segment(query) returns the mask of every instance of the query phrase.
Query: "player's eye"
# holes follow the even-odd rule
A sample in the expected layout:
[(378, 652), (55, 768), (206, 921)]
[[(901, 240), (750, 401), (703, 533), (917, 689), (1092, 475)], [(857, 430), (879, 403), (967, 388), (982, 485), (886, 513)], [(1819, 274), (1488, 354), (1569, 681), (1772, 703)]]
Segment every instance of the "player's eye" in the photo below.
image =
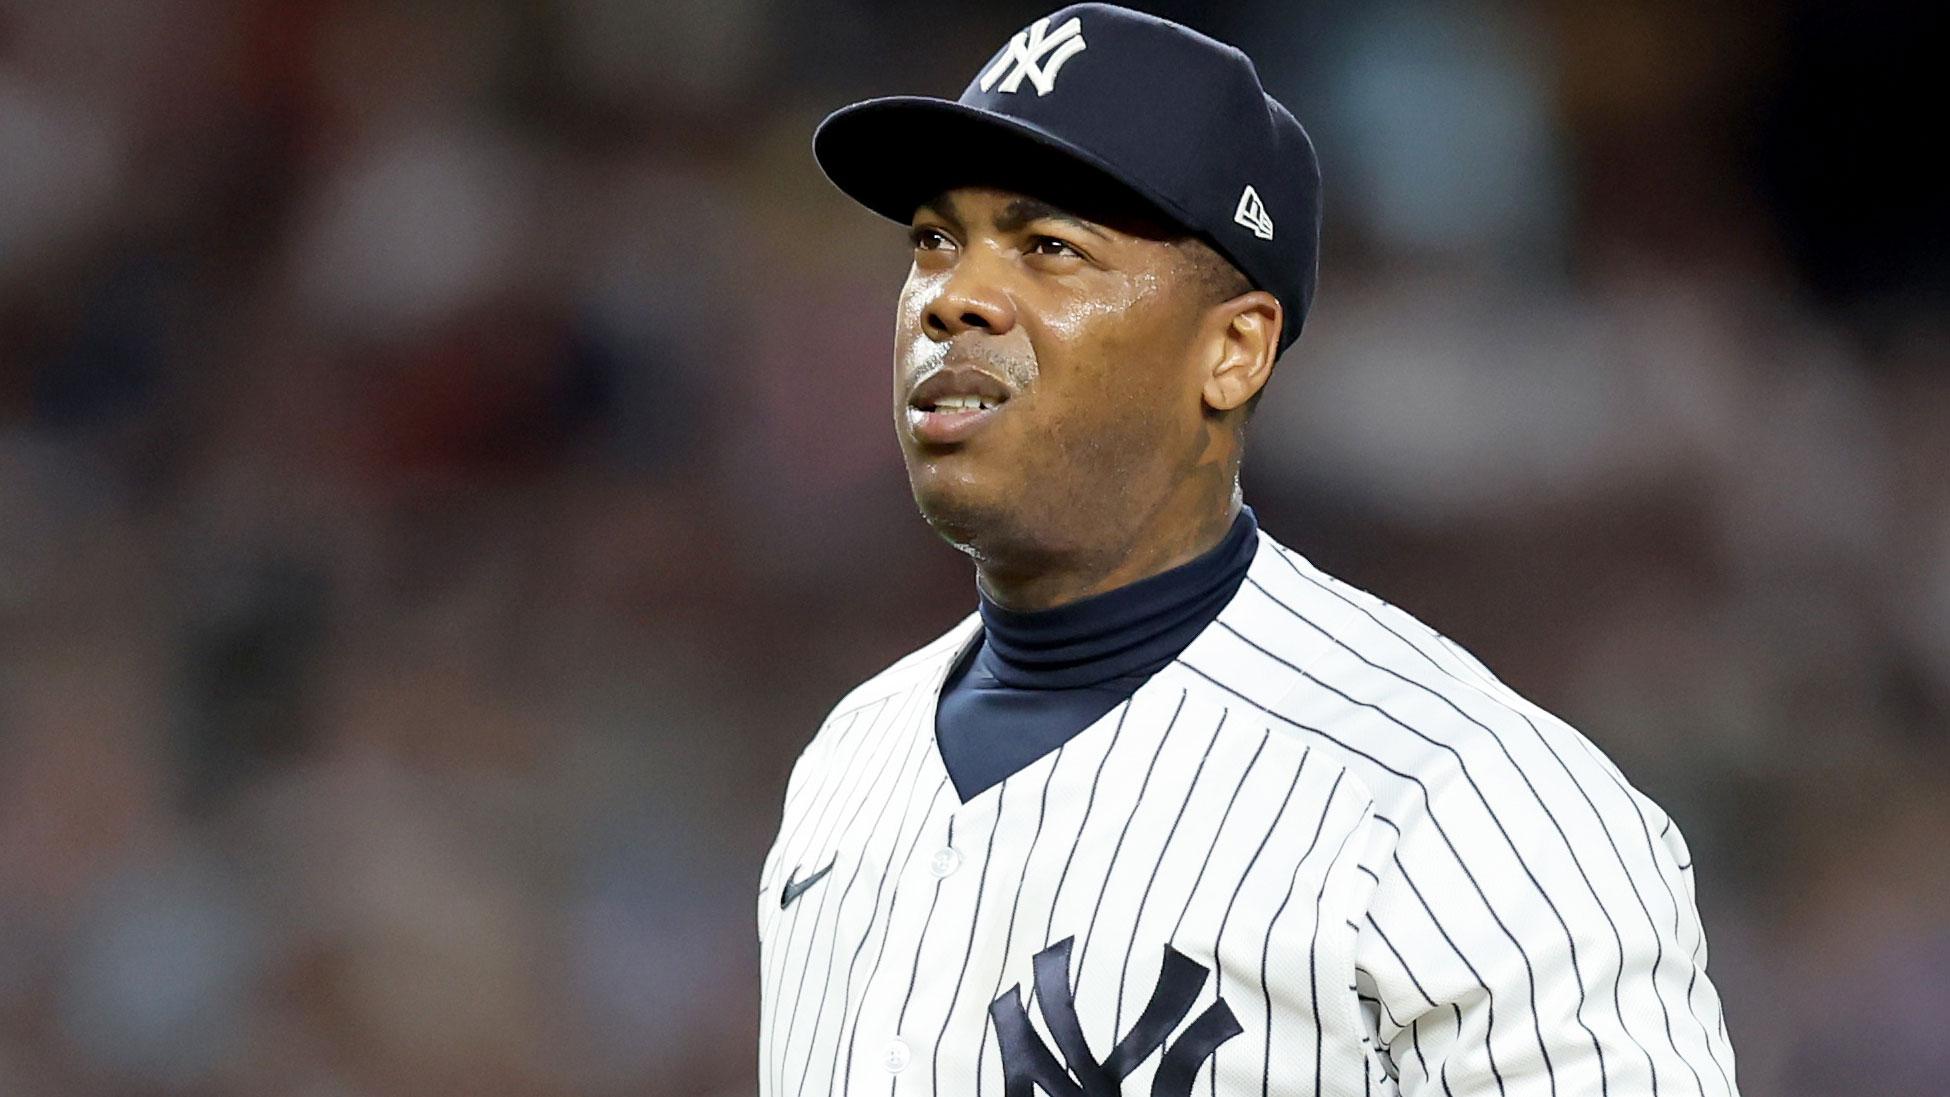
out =
[(938, 250), (951, 244), (949, 238), (937, 229), (925, 226), (918, 226), (910, 230), (910, 238), (915, 249), (927, 251)]
[(1056, 257), (1081, 257), (1081, 254), (1075, 246), (1057, 237), (1040, 235), (1029, 238), (1027, 250), (1029, 254)]

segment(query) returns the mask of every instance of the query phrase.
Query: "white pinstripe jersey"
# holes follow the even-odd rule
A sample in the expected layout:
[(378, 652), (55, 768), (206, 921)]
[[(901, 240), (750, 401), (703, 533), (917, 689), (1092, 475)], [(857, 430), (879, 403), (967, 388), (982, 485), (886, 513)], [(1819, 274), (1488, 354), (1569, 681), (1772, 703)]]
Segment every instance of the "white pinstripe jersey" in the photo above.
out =
[(1263, 533), (1245, 583), (1214, 623), (1122, 706), (998, 785), (960, 803), (934, 744), (934, 707), (945, 673), (980, 633), (976, 615), (851, 692), (835, 708), (797, 763), (761, 882), (760, 1093), (766, 1097), (861, 1095), (1362, 1095), (1392, 1093), (1511, 1097), (1733, 1096), (1733, 1061), (1694, 903), (1690, 859), (1677, 827), (1578, 732), (1511, 692), (1461, 649), (1398, 609), (1320, 572)]

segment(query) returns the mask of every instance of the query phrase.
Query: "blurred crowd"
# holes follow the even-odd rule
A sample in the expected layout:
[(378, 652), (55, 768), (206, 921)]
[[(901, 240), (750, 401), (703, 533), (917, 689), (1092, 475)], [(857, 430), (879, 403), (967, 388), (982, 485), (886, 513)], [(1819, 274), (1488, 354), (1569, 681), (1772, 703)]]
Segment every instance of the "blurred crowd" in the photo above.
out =
[[(809, 132), (824, 111), (872, 93), (954, 93), (1040, 4), (785, 0), (0, 0), (0, 1096), (745, 1095), (755, 1078), (755, 878), (795, 753), (842, 691), (974, 608), (971, 570), (914, 515), (889, 424), (892, 300), (908, 262), (903, 234), (837, 195), (810, 161)], [(1746, 1094), (1937, 1096), (1950, 1070), (1950, 510), (1950, 200), (1919, 146), (1943, 17), (1921, 4), (1269, 1), (1142, 5), (1241, 44), (1317, 139), (1327, 181), (1327, 255), (1309, 330), (1282, 362), (1252, 429), (1245, 492), (1268, 530), (1321, 565), (1418, 614), (1597, 742), (1684, 827)]]

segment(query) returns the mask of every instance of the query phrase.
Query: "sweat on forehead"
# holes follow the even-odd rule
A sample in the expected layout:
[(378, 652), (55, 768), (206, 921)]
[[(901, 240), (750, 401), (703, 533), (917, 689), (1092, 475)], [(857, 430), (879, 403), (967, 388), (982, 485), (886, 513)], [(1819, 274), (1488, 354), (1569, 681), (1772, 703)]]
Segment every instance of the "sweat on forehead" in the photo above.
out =
[[(1005, 199), (1005, 203), (991, 221), (998, 231), (1015, 232), (1032, 223), (1045, 220), (1061, 222), (1099, 236), (1104, 235), (1102, 223), (1071, 212), (1040, 199), (1024, 196), (1015, 196)], [(953, 223), (966, 223), (968, 215), (955, 200), (955, 191), (945, 192), (922, 204), (921, 211), (931, 210)]]
[(920, 204), (919, 210), (931, 210), (961, 225), (967, 222), (965, 204), (955, 201), (958, 192), (992, 188), (1010, 195), (995, 216), (995, 229), (1012, 233), (1036, 220), (1061, 220), (1089, 232), (1102, 232), (1103, 227), (1150, 240), (1173, 240), (1187, 231), (1141, 201), (1100, 187), (1093, 189), (1028, 189), (985, 183), (947, 189)]
[[(1107, 207), (1096, 208), (1096, 214), (1061, 206), (1034, 196), (1018, 194), (1006, 198), (991, 222), (996, 231), (1013, 232), (1039, 220), (1053, 220), (1102, 237), (1104, 228), (1168, 245), (1176, 255), (1177, 264), (1203, 300), (1214, 302), (1228, 300), (1254, 288), (1248, 278), (1200, 237), (1172, 223), (1144, 205), (1111, 199)], [(956, 201), (957, 190), (946, 190), (923, 202), (915, 214), (930, 211), (952, 223), (966, 226), (970, 211)]]

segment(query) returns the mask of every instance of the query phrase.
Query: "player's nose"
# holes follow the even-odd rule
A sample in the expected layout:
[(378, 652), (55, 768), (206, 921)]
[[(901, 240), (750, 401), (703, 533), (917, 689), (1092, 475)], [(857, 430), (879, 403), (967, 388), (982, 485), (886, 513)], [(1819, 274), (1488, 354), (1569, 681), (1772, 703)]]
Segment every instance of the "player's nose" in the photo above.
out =
[(1001, 334), (1012, 328), (1016, 319), (1014, 303), (994, 279), (985, 276), (981, 263), (964, 260), (940, 285), (938, 291), (927, 303), (922, 321), (929, 337), (938, 342), (969, 331), (981, 331), (990, 334)]

